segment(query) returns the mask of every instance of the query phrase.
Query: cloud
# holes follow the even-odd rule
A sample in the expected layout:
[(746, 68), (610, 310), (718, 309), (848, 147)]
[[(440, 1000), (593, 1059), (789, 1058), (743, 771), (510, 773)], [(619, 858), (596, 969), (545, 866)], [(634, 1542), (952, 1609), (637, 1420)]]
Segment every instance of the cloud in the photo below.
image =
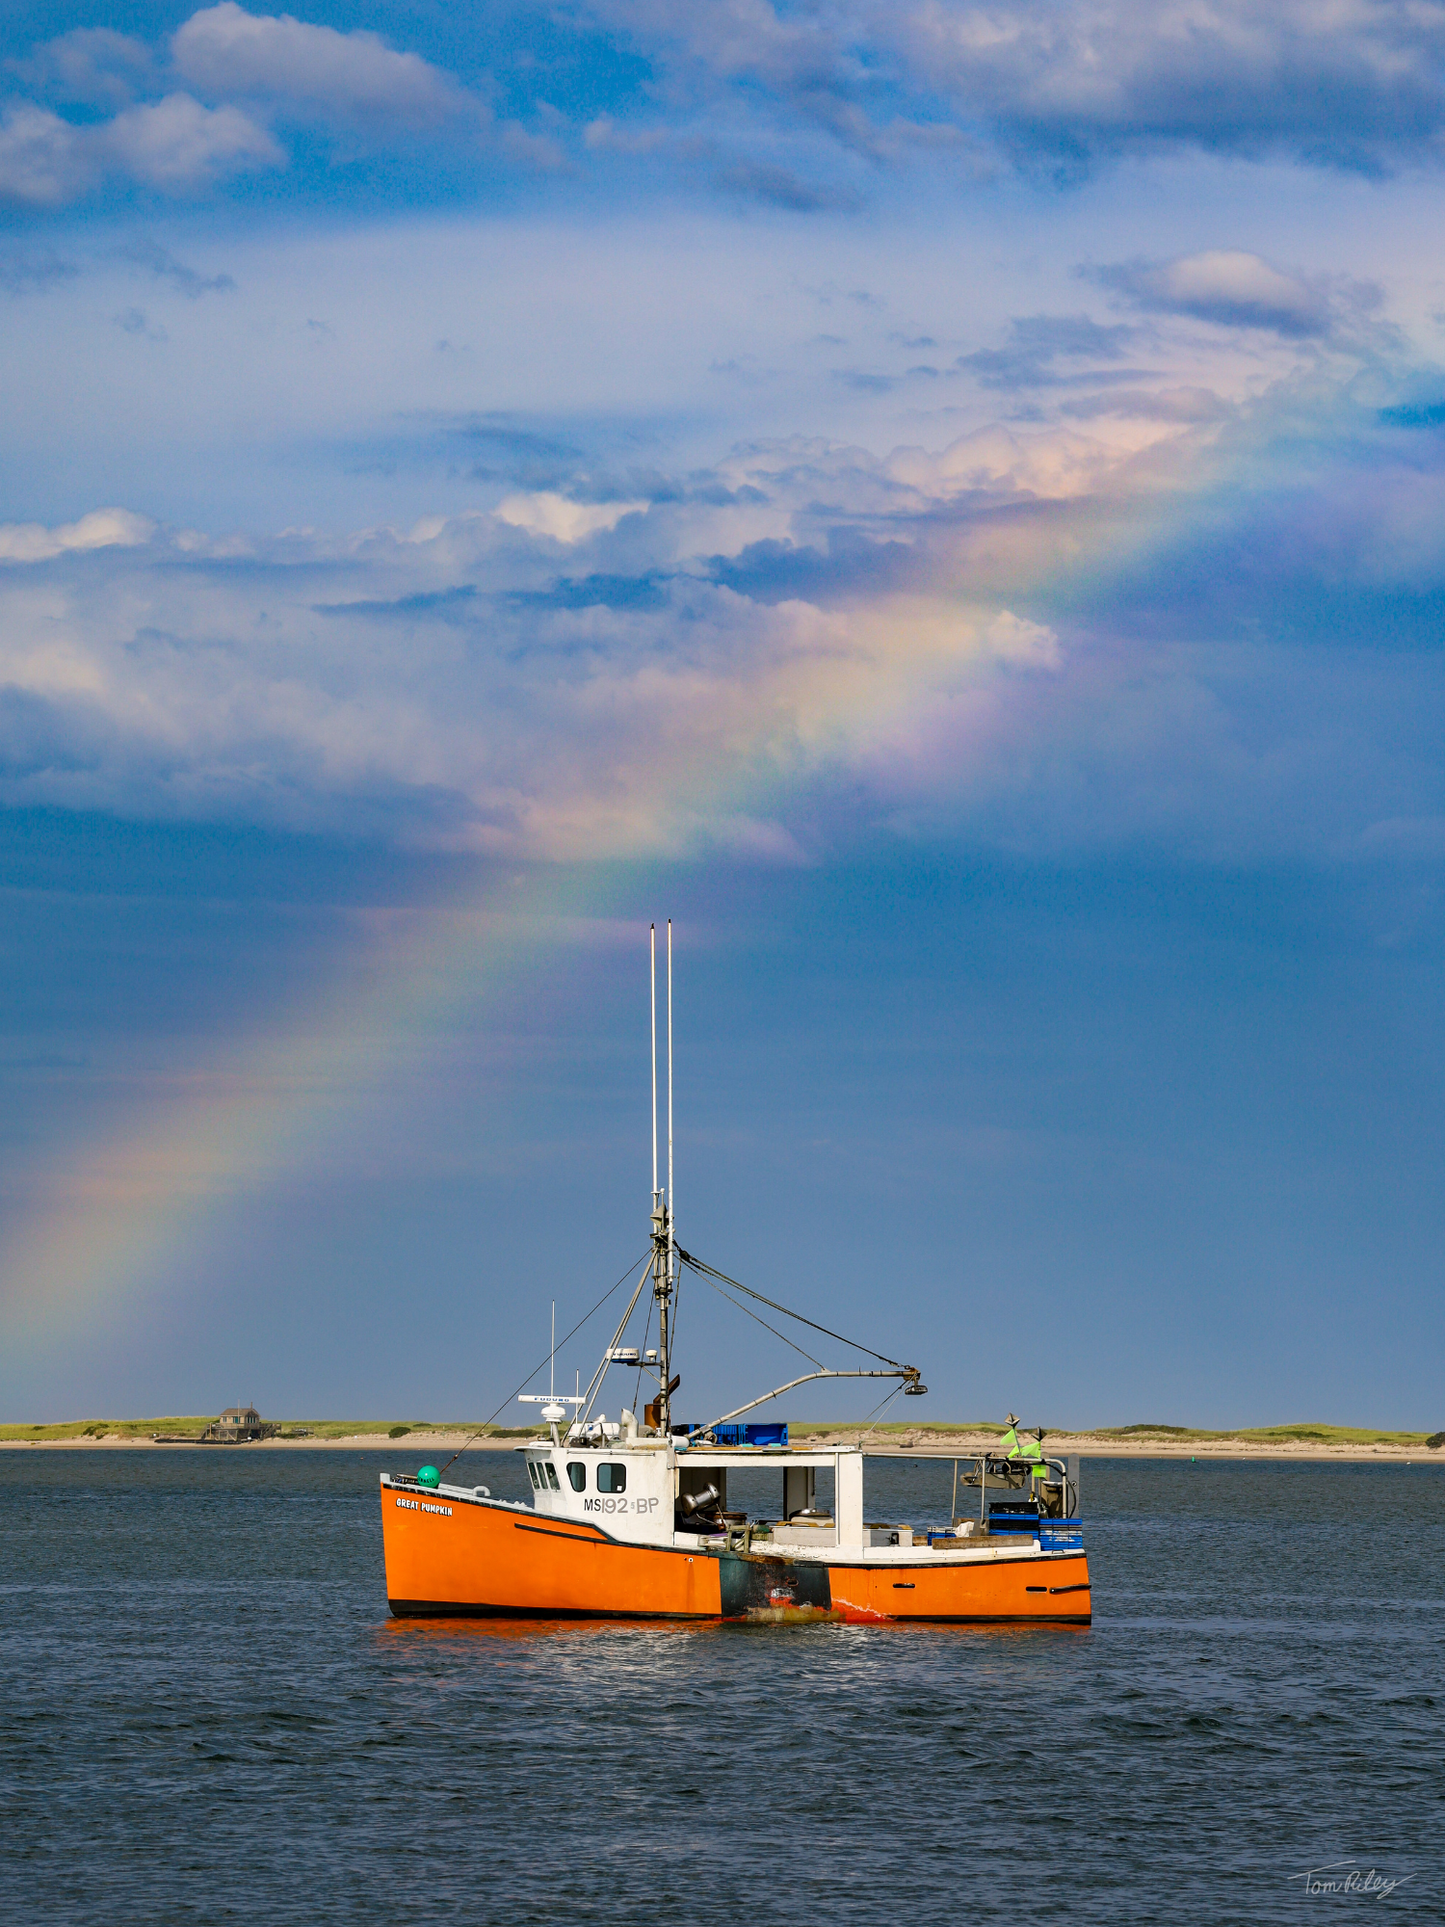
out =
[[(430, 516), (408, 527), (212, 538), (107, 510), (67, 526), (0, 529), (0, 803), (195, 821), (229, 821), (563, 860), (741, 845), (780, 861), (856, 838), (956, 831), (1011, 848), (1054, 851), (1163, 838), (1209, 855), (1354, 851), (1371, 823), (1445, 815), (1445, 689), (1437, 648), (1445, 575), (1445, 455), (1435, 426), (1395, 421), (1319, 371), (1224, 412), (1187, 393), (1149, 434), (992, 424), (940, 446), (864, 447), (816, 437), (759, 440), (628, 495), (579, 484), (511, 494), (496, 511)], [(1094, 338), (1076, 327), (1057, 336), (1083, 350)]]
[[(550, 19), (540, 39), (505, 12), (437, 20), (440, 64), (361, 26), (349, 30), (223, 1), (192, 13), (159, 49), (109, 29), (74, 29), (8, 65), (34, 98), (11, 102), (0, 130), (0, 196), (36, 208), (61, 206), (116, 172), (171, 193), (281, 161), (268, 126), (314, 128), (414, 160), (414, 141), (490, 142), (493, 153), (523, 168), (624, 168), (651, 188), (680, 179), (706, 191), (803, 214), (862, 207), (882, 169), (929, 169), (960, 181), (1015, 166), (1046, 179), (1070, 179), (1123, 154), (1188, 150), (1376, 172), (1438, 164), (1445, 153), (1445, 7), (1437, 0), (1351, 0), (1330, 9), (1305, 0), (1205, 0), (1180, 12), (1134, 0), (907, 0), (885, 9), (868, 0), (796, 8), (776, 0), (721, 0), (686, 8), (667, 0), (585, 0)], [(297, 149), (297, 173), (309, 191), (335, 197), (339, 185), (324, 156)], [(1281, 289), (1262, 288), (1263, 311), (1308, 332), (1309, 304), (1288, 310)], [(181, 122), (205, 111), (220, 117), (186, 139)], [(510, 100), (515, 118), (497, 122), (493, 100)], [(109, 125), (58, 113), (113, 112)], [(167, 127), (175, 162), (158, 157)]]
[[(140, 237), (116, 250), (117, 258), (139, 269), (193, 300), (206, 293), (235, 291), (235, 280), (228, 274), (205, 275), (180, 260), (152, 238)], [(38, 292), (75, 280), (82, 272), (80, 264), (50, 251), (23, 249), (0, 253), (0, 287), (13, 294)]]
[(12, 70), (37, 92), (67, 104), (119, 109), (155, 86), (155, 59), (150, 49), (141, 41), (105, 28), (77, 28), (41, 46), (28, 58), (10, 63)]
[(114, 317), (114, 325), (124, 333), (158, 342), (166, 342), (169, 338), (164, 327), (151, 323), (144, 311), (132, 306)]
[[(1038, 315), (1011, 319), (1007, 344), (1002, 349), (980, 350), (958, 357), (955, 367), (972, 373), (983, 387), (1001, 390), (1076, 384), (1080, 381), (1102, 379), (1097, 369), (1060, 371), (1057, 363), (1117, 362), (1137, 332), (1127, 324), (1102, 325), (1082, 313), (1068, 316)], [(1112, 369), (1103, 379), (1137, 379), (1137, 370), (1125, 377)]]
[(44, 109), (27, 104), (11, 106), (0, 121), (0, 200), (34, 208), (57, 207), (80, 197), (108, 177), (118, 175), (169, 194), (188, 193), (242, 170), (283, 164), (284, 157), (269, 133), (232, 105), (210, 110), (186, 94), (171, 94), (156, 103), (128, 107), (108, 123), (75, 125)]
[[(663, 170), (704, 181), (727, 197), (801, 213), (857, 210), (862, 198), (854, 185), (827, 179), (827, 164), (810, 175), (766, 150), (777, 142), (760, 143), (749, 128), (745, 151), (740, 151), (735, 129), (727, 130), (733, 137), (720, 139), (711, 132), (680, 132), (668, 127), (623, 125), (604, 113), (582, 128), (583, 146), (589, 153), (615, 155), (630, 161), (649, 160), (653, 174)], [(832, 157), (814, 154), (808, 158), (827, 161)]]
[(674, 87), (703, 92), (720, 85), (740, 91), (761, 88), (788, 105), (794, 115), (825, 130), (839, 143), (870, 155), (878, 153), (884, 134), (863, 109), (858, 97), (865, 69), (855, 41), (869, 37), (867, 27), (845, 9), (837, 16), (804, 11), (782, 13), (766, 0), (719, 0), (706, 7), (675, 7), (666, 0), (595, 0), (591, 9), (621, 40), (636, 45), (672, 76)]
[(48, 250), (39, 253), (28, 250), (0, 252), (0, 287), (13, 294), (37, 292), (74, 280), (80, 273), (79, 265)]
[(233, 173), (253, 168), (284, 165), (285, 157), (271, 135), (242, 112), (229, 104), (210, 110), (186, 94), (170, 94), (157, 103), (130, 107), (102, 130), (104, 152), (134, 179), (169, 192), (186, 192)]
[[(496, 124), (489, 99), (414, 53), (399, 51), (369, 29), (345, 32), (293, 18), (251, 13), (228, 0), (184, 20), (169, 41), (169, 62), (141, 42), (109, 30), (79, 29), (43, 45), (28, 59), (9, 62), (11, 71), (43, 99), (11, 100), (0, 118), (0, 201), (35, 209), (58, 208), (119, 179), (171, 194), (196, 193), (246, 171), (284, 166), (288, 159), (267, 122), (279, 118), (372, 138), (442, 136), (455, 124), (471, 139), (484, 132), (498, 152), (528, 169), (555, 168), (564, 156), (554, 140), (510, 121)], [(52, 106), (113, 109), (111, 119), (66, 118)], [(538, 114), (559, 119), (545, 101), (532, 102)]]
[(0, 119), (0, 200), (36, 208), (59, 206), (88, 187), (96, 172), (94, 137), (89, 130), (76, 128), (49, 111), (27, 103), (9, 106)]
[(1217, 0), (1185, 9), (1163, 8), (1143, 0), (1015, 0), (1005, 9), (959, 0), (922, 0), (881, 17), (878, 37), (898, 54), (913, 81), (941, 93), (959, 116), (990, 126), (1015, 154), (1068, 164), (1126, 150), (1184, 146), (1249, 156), (1284, 150), (1312, 163), (1375, 169), (1408, 158), (1436, 160), (1445, 123), (1445, 9), (1401, 0), (1354, 0), (1342, 7), (1320, 7), (1310, 0)]
[(1059, 414), (1065, 418), (1084, 421), (1109, 417), (1172, 424), (1198, 424), (1226, 420), (1235, 412), (1229, 403), (1211, 389), (1197, 386), (1167, 386), (1152, 390), (1118, 389), (1107, 393), (1072, 397), (1059, 402)]
[(415, 54), (395, 51), (375, 32), (359, 29), (347, 33), (282, 16), (253, 15), (229, 0), (195, 13), (172, 37), (172, 56), (177, 70), (190, 85), (215, 99), (254, 96), (351, 120), (387, 120), (412, 128), (431, 128), (468, 107), (467, 97), (454, 80)]
[(1322, 336), (1332, 329), (1336, 314), (1327, 285), (1285, 273), (1256, 254), (1241, 250), (1211, 250), (1162, 262), (1136, 261), (1088, 270), (1089, 277), (1144, 311), (1188, 316), (1229, 328), (1261, 328), (1295, 338)]
[[(673, 483), (658, 501), (583, 502), (546, 494), (510, 498), (500, 510), (330, 538), (299, 533), (252, 541), (243, 552), (112, 513), (67, 528), (0, 531), (0, 553), (21, 566), (0, 575), (0, 686), (11, 689), (11, 763), (0, 757), (0, 798), (15, 802), (359, 832), (520, 855), (571, 857), (691, 848), (713, 840), (792, 860), (797, 850), (754, 793), (799, 773), (891, 753), (920, 702), (995, 674), (1055, 673), (1060, 649), (1053, 627), (982, 587), (978, 596), (938, 595), (924, 566), (877, 594), (862, 572), (816, 579), (817, 597), (756, 598), (707, 573), (708, 550), (764, 525), (805, 542), (820, 489), (847, 515), (858, 455), (826, 446), (740, 451), (694, 503)], [(920, 470), (909, 485), (865, 475), (862, 487), (918, 496)], [(129, 541), (107, 558), (75, 551)]]
[(142, 237), (119, 249), (121, 258), (148, 272), (157, 279), (166, 282), (183, 295), (195, 300), (206, 292), (233, 292), (236, 284), (228, 273), (206, 276), (180, 261), (158, 242)]
[(624, 516), (647, 511), (648, 503), (644, 500), (591, 503), (575, 501), (553, 492), (509, 496), (500, 503), (496, 512), (499, 520), (512, 527), (568, 545), (574, 544), (599, 532), (612, 530)]
[(156, 530), (154, 522), (119, 507), (93, 511), (74, 523), (51, 528), (38, 524), (0, 524), (0, 562), (27, 563), (52, 559), (63, 554), (115, 547), (134, 547), (148, 542)]
[(1314, 164), (1378, 171), (1410, 160), (1438, 162), (1445, 125), (1445, 11), (1433, 0), (1355, 0), (1334, 8), (1303, 0), (1220, 0), (1174, 10), (1143, 0), (1011, 0), (1004, 6), (969, 0), (908, 0), (885, 9), (856, 0), (801, 11), (761, 0), (718, 0), (706, 7), (678, 8), (663, 0), (594, 0), (589, 12), (665, 77), (664, 97), (676, 107), (766, 100), (777, 119), (824, 132), (842, 146), (879, 163), (949, 139), (972, 156), (983, 137), (1023, 166), (1074, 173), (1111, 154), (1185, 147), (1255, 157), (1282, 152)]
[(859, 204), (859, 196), (850, 190), (802, 180), (789, 168), (746, 160), (735, 160), (720, 166), (714, 176), (717, 186), (728, 194), (797, 212), (855, 209)]

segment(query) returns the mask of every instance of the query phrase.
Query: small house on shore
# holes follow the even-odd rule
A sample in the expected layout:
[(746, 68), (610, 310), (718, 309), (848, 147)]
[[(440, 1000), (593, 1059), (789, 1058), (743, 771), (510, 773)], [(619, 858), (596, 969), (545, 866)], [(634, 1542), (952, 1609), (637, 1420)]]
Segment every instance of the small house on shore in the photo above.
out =
[(228, 1408), (201, 1434), (202, 1442), (235, 1443), (254, 1441), (272, 1436), (278, 1428), (263, 1421), (254, 1406)]

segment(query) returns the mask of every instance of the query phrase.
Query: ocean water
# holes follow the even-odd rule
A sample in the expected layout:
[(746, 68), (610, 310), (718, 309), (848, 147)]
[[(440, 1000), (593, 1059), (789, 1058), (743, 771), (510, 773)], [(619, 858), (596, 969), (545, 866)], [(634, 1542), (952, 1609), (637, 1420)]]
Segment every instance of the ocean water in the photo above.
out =
[[(1445, 1915), (1445, 1467), (1086, 1461), (1084, 1494), (1096, 1616), (1091, 1629), (768, 1627), (390, 1621), (382, 1579), (377, 1472), (415, 1463), (370, 1452), (58, 1452), (0, 1453), (0, 1917), (20, 1924), (313, 1923), (663, 1923), (673, 1927), (770, 1927), (773, 1922), (1248, 1923)], [(871, 1462), (869, 1510), (924, 1523), (948, 1514), (950, 1464)], [(523, 1496), (512, 1456), (468, 1454), (467, 1479)], [(1356, 1891), (1316, 1891), (1355, 1870)]]

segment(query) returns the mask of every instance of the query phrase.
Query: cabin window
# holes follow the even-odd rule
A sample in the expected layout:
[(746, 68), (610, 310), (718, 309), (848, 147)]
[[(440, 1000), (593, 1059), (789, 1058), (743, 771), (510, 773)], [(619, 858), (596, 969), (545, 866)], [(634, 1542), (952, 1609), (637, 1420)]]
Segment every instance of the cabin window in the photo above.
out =
[(567, 1469), (570, 1483), (574, 1491), (581, 1492), (585, 1490), (587, 1469), (585, 1464), (578, 1462), (569, 1462)]
[(532, 1486), (534, 1490), (538, 1489), (540, 1484), (538, 1469), (535, 1463), (529, 1460), (527, 1462), (528, 1471)]
[(555, 1466), (551, 1462), (547, 1462), (543, 1468), (550, 1490), (560, 1490), (559, 1480)]
[(603, 1463), (597, 1467), (597, 1485), (599, 1491), (609, 1493), (622, 1493), (626, 1488), (626, 1468), (623, 1464)]

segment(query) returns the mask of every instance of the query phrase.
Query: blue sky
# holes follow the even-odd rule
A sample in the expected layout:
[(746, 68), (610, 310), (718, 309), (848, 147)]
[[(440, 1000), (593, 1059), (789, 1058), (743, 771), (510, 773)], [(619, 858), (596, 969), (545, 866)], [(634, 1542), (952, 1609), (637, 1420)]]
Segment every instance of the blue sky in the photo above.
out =
[[(640, 1249), (646, 1197), (645, 923), (679, 919), (679, 1223), (701, 1256), (924, 1363), (933, 1418), (1015, 1409), (1046, 1422), (1265, 1422), (1304, 1417), (1438, 1427), (1445, 332), (1445, 7), (1058, 4), (311, 6), (276, 14), (222, 6), (14, 6), (0, 42), (0, 305), (8, 372), (0, 497), (0, 1091), (0, 1378), (7, 1417), (218, 1407), (421, 1415), (489, 1411), (534, 1360), (550, 1301), (584, 1304)], [(697, 1306), (687, 1395), (733, 1403), (782, 1361)]]

